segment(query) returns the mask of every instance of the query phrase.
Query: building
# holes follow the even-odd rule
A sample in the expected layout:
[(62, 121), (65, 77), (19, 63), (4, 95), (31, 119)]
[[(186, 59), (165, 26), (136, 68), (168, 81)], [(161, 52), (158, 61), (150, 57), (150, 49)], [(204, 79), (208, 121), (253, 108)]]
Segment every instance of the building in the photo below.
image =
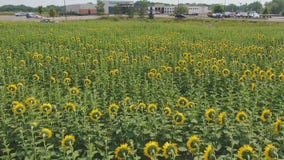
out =
[(89, 4), (81, 4), (67, 5), (66, 8), (66, 13), (69, 14), (87, 15), (92, 15), (97, 14), (97, 12), (96, 5), (94, 4), (87, 3)]
[(129, 8), (133, 8), (134, 6), (134, 1), (130, 1), (114, 0), (105, 0), (104, 3), (104, 8), (105, 14), (114, 14), (118, 12), (117, 10), (119, 6), (119, 11), (122, 14), (127, 14), (129, 9)]
[(206, 14), (210, 11), (209, 10), (207, 6), (188, 6), (188, 14), (191, 15), (196, 15), (194, 14), (199, 15), (208, 15)]
[[(174, 14), (175, 12), (175, 10), (177, 6), (175, 5), (169, 5), (161, 3), (155, 3), (152, 7), (154, 15), (155, 14), (169, 14), (167, 15)], [(209, 10), (207, 6), (187, 6), (188, 10), (189, 11), (185, 14), (194, 15), (208, 15), (206, 14), (210, 11)]]
[(171, 5), (166, 5), (161, 3), (157, 3), (151, 8), (153, 9), (153, 13), (156, 14), (174, 14), (175, 10), (175, 6)]

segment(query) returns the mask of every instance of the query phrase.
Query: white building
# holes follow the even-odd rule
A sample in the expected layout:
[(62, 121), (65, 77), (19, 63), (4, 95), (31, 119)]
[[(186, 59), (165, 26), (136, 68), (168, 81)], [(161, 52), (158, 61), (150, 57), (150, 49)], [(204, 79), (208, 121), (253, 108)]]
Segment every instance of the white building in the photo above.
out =
[(188, 6), (188, 14), (191, 15), (195, 14), (202, 15), (206, 15), (209, 11), (209, 10), (207, 6)]
[(91, 4), (87, 3), (89, 4), (79, 4), (67, 5), (66, 8), (66, 12), (70, 14), (74, 14), (87, 15), (95, 14), (97, 13), (96, 6), (95, 4)]
[(130, 1), (116, 0), (104, 0), (104, 8), (105, 14), (114, 14), (115, 12), (115, 7), (118, 5), (120, 5), (122, 14), (128, 13), (127, 12), (128, 8), (133, 7), (134, 5), (134, 1)]

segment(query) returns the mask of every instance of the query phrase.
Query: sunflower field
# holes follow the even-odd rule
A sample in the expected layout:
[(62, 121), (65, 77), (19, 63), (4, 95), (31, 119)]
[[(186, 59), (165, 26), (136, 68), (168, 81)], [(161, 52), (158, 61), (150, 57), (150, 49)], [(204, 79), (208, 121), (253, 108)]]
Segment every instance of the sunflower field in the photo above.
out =
[(49, 24), (33, 22), (0, 22), (1, 35), (0, 40), (0, 91), (1, 95), (0, 108), (0, 160), (46, 160), (50, 159), (83, 160), (109, 160), (113, 159), (124, 160), (185, 160), (275, 160), (284, 159), (284, 34), (284, 23), (277, 23), (242, 21), (157, 19), (153, 20), (117, 20), (102, 19), (90, 21), (74, 21)]

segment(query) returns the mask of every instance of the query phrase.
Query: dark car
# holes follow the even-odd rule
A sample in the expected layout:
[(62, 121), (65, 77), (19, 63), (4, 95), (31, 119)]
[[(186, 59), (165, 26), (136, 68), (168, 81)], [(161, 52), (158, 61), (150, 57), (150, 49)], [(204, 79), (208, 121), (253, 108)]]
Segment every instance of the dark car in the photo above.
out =
[(175, 17), (178, 18), (186, 18), (186, 16), (182, 14), (176, 14)]

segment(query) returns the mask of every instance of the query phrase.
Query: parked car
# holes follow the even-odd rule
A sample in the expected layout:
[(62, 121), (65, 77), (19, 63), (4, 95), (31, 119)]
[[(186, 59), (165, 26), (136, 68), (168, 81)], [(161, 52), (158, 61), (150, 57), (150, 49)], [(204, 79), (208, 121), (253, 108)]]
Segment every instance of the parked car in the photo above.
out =
[(214, 18), (222, 18), (223, 16), (223, 14), (221, 13), (213, 13), (212, 16)]
[(248, 16), (250, 17), (248, 18), (260, 18), (260, 16), (257, 12), (253, 11), (254, 12), (249, 12)]
[(178, 18), (185, 18), (187, 17), (183, 14), (176, 14), (175, 17)]
[(23, 12), (18, 12), (14, 14), (16, 15), (14, 16), (26, 16), (27, 13)]

